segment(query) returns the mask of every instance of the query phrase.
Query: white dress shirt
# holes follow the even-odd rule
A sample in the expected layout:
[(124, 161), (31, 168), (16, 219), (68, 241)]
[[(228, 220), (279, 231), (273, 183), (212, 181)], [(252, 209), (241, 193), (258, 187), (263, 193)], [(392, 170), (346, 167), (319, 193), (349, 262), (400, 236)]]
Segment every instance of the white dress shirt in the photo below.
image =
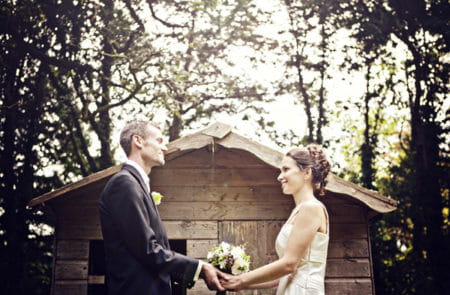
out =
[(148, 190), (149, 194), (150, 192), (150, 181), (149, 177), (145, 172), (143, 168), (138, 164), (134, 161), (129, 159), (126, 162), (126, 164), (133, 166), (139, 173), (142, 178), (147, 186)]

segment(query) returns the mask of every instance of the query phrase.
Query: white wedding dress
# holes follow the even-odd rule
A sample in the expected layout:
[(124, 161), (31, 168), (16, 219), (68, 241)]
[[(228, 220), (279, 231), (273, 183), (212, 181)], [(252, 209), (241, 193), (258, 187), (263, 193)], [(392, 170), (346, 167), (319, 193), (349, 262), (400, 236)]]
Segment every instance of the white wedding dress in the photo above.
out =
[[(329, 240), (329, 221), (328, 214), (324, 205), (321, 203), (327, 218), (327, 233), (316, 232), (310, 247), (305, 256), (300, 262), (296, 272), (285, 276), (281, 278), (277, 290), (277, 295), (325, 295), (324, 282), (327, 255)], [(288, 222), (297, 214), (301, 204), (294, 208), (288, 220), (281, 229), (277, 237), (275, 246), (277, 254), (281, 258), (284, 254), (284, 253), (293, 225)]]

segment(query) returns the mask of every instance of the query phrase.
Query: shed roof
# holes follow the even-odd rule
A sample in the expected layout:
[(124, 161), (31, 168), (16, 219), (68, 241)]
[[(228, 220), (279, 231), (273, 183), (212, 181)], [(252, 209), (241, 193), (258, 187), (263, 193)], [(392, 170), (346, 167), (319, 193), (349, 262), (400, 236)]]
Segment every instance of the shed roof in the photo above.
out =
[[(237, 149), (244, 150), (254, 155), (272, 167), (278, 168), (283, 156), (281, 152), (272, 149), (233, 132), (232, 127), (226, 124), (216, 122), (205, 129), (189, 135), (180, 138), (169, 143), (166, 159), (170, 160), (197, 149), (208, 147), (213, 153), (220, 146), (231, 149)], [(379, 213), (386, 213), (395, 210), (398, 202), (392, 199), (386, 197), (373, 190), (367, 189), (353, 183), (340, 178), (330, 173), (326, 187), (326, 191), (347, 196), (361, 202), (371, 209)], [(121, 169), (122, 165), (117, 165), (88, 176), (74, 183), (65, 186), (35, 198), (28, 203), (31, 207), (64, 195), (92, 184), (102, 181), (116, 173)]]

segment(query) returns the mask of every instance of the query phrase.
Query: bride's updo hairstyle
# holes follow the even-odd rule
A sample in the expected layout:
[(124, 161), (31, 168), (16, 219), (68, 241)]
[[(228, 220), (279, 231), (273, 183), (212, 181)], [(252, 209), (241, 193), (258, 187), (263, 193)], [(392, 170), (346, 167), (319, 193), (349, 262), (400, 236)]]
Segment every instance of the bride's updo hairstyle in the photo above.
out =
[(303, 148), (293, 148), (285, 155), (290, 157), (296, 161), (298, 167), (302, 170), (306, 168), (311, 168), (312, 173), (313, 177), (312, 182), (315, 187), (315, 189), (319, 191), (319, 195), (323, 196), (325, 193), (326, 179), (330, 171), (331, 166), (324, 153), (321, 146), (317, 144), (310, 144)]

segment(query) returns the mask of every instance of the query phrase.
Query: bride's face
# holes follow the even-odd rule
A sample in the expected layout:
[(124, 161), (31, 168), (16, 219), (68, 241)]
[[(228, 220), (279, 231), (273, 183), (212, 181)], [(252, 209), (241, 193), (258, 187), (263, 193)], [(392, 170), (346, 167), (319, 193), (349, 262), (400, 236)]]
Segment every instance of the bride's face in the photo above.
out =
[(293, 195), (302, 188), (305, 184), (305, 173), (299, 168), (294, 159), (288, 156), (284, 156), (283, 160), (282, 160), (280, 169), (280, 173), (277, 179), (281, 184), (283, 193), (286, 194)]

